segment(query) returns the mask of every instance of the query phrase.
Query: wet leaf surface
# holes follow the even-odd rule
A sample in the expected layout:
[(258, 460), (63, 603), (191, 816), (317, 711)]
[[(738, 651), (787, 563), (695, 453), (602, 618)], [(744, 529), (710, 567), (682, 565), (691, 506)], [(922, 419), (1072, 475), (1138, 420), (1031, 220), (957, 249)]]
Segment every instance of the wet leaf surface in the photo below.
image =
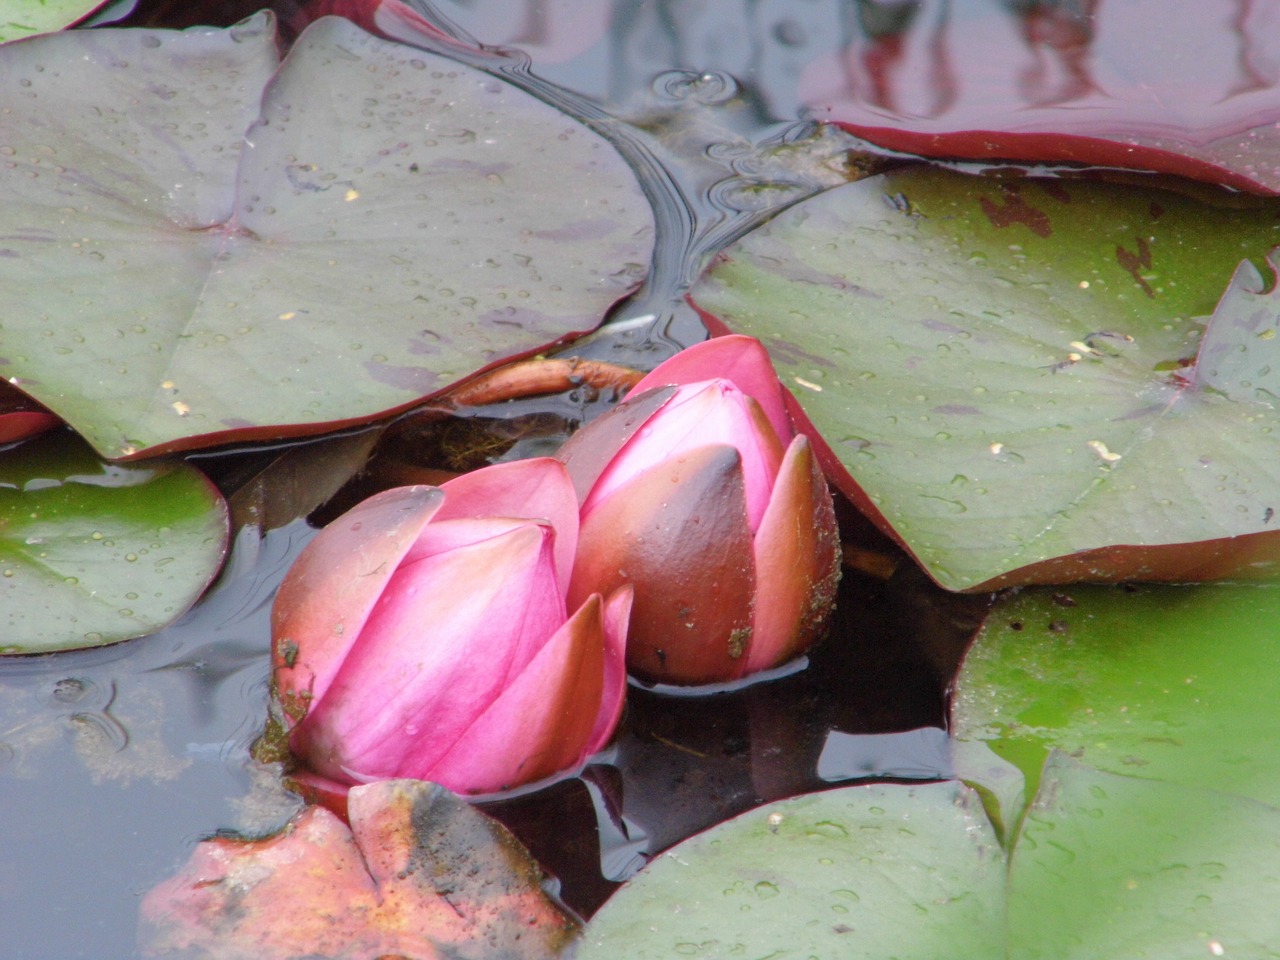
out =
[(674, 956), (807, 958), (811, 956), (911, 960), (934, 960), (941, 956), (992, 957), (1000, 954), (999, 900), (1004, 877), (1001, 853), (976, 795), (953, 782), (907, 787), (884, 785), (850, 787), (783, 801), (751, 811), (676, 846), (658, 858), (613, 897), (588, 925), (577, 960), (655, 960)]
[(141, 943), (146, 955), (225, 960), (280, 960), (320, 955), (331, 960), (371, 960), (392, 956), (413, 960), (520, 960), (558, 956), (577, 926), (551, 902), (541, 887), (541, 872), (516, 840), (502, 827), (456, 796), (433, 784), (400, 780), (355, 787), (350, 794), (350, 828), (323, 807), (309, 807), (280, 834), (261, 840), (213, 839), (200, 844), (183, 870), (148, 893), (142, 904)]
[(1280, 583), (1129, 587), (1083, 586), (1065, 590), (1039, 589), (1008, 598), (995, 608), (964, 661), (953, 701), (952, 731), (957, 740), (962, 775), (989, 789), (1000, 802), (1000, 820), (1014, 822), (1021, 811), (1022, 795), (1034, 792), (1040, 769), (1053, 749), (1105, 772), (1192, 787), (1201, 786), (1273, 804), (1280, 786), (1273, 746), (1280, 736), (1280, 718), (1264, 707), (1280, 696), (1280, 645), (1274, 628), (1280, 613)]
[(1273, 903), (1280, 892), (1280, 813), (1273, 745), (1280, 730), (1264, 706), (1275, 699), (1280, 653), (1274, 630), (1280, 584), (1033, 590), (1006, 599), (993, 613), (962, 668), (954, 703), (955, 765), (967, 784), (856, 787), (763, 806), (672, 848), (617, 893), (588, 925), (579, 958), (760, 955), (782, 958), (992, 956), (1062, 960), (1153, 957), (1270, 956), (1280, 929)]
[(631, 172), (607, 141), (501, 80), (417, 49), (373, 38), (346, 20), (326, 18), (309, 27), (277, 71), (272, 18), (264, 13), (227, 30), (71, 32), (0, 50), (7, 102), (1, 290), (7, 304), (2, 362), (5, 373), (112, 457), (244, 438), (300, 434), (365, 420), (440, 390), (480, 369), (596, 326), (608, 306), (636, 284), (650, 259), (651, 215)]
[[(1280, 482), (1280, 417), (1256, 372), (1269, 365), (1270, 338), (1253, 336), (1247, 361), (1251, 394), (1216, 388), (1191, 372), (1207, 320), (1243, 257), (1261, 263), (1280, 236), (1276, 208), (1262, 201), (1235, 207), (1212, 206), (1180, 194), (1092, 182), (981, 178), (918, 167), (843, 186), (793, 208), (730, 248), (693, 290), (695, 302), (737, 331), (761, 337), (805, 412), (829, 444), (828, 474), (860, 507), (901, 540), (940, 584), (953, 590), (1084, 579), (1198, 579), (1267, 573), (1280, 547), (1272, 526), (1274, 490)], [(1252, 279), (1234, 283), (1220, 311), (1270, 311)], [(1213, 351), (1237, 350), (1245, 334), (1223, 314), (1205, 338)]]
[(1242, 262), (1209, 321), (1196, 358), (1195, 375), (1198, 382), (1211, 389), (1217, 390), (1232, 400), (1263, 403), (1273, 407), (1280, 399), (1280, 303), (1275, 281), (1277, 251), (1272, 251), (1268, 258), (1269, 283), (1250, 260)]
[(1280, 811), (1274, 804), (1280, 779), (1273, 756), (1280, 725), (1265, 707), (1280, 693), (1280, 648), (1273, 630), (1280, 604), (1280, 585), (1268, 583), (1027, 591), (1007, 599), (994, 610), (962, 666), (952, 707), (958, 773), (984, 793), (990, 812), (1016, 836), (1009, 882), (1009, 936), (1026, 957), (1198, 957), (1213, 955), (1267, 956), (1280, 933), (1280, 923), (1271, 907), (1280, 889), (1274, 866), (1280, 856)]
[(103, 0), (0, 0), (0, 43), (27, 38), (46, 32), (59, 30), (77, 22), (98, 8), (111, 5)]
[(228, 542), (227, 506), (215, 488), (197, 469), (181, 464), (159, 462), (137, 467), (103, 462), (72, 434), (60, 432), (27, 441), (0, 454), (0, 604), (6, 617), (1, 653), (35, 653), (95, 646), (152, 633), (185, 613), (204, 591), (221, 566)]
[(1075, 163), (1172, 173), (1266, 194), (1280, 193), (1280, 74), (1275, 67), (1279, 43), (1273, 2), (1240, 4), (1232, 0), (1206, 0), (1171, 16), (1160, 1), (1007, 4), (990, 0), (928, 1), (921, 3), (859, 7), (842, 48), (814, 59), (800, 77), (800, 95), (818, 118), (830, 120), (882, 147), (925, 156)]

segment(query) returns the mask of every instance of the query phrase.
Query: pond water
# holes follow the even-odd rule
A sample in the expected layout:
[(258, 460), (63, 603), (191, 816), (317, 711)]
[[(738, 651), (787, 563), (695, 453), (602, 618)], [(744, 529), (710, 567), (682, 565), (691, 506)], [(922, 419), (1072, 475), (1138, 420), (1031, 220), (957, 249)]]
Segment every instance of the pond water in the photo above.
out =
[[(319, 511), (275, 467), (284, 448), (250, 448), (196, 456), (244, 517), (253, 503), (273, 517), (270, 531), (242, 530), (219, 582), (188, 616), (157, 634), (98, 650), (0, 661), (0, 923), (3, 956), (17, 960), (133, 958), (139, 898), (186, 861), (196, 841), (218, 833), (265, 833), (281, 825), (298, 806), (270, 769), (248, 755), (267, 715), (269, 608), (277, 582), (314, 528), (337, 508)], [(766, 801), (849, 781), (945, 778), (949, 772), (944, 730), (947, 686), (989, 599), (950, 595), (936, 588), (894, 549), (848, 517), (870, 560), (846, 572), (832, 634), (803, 667), (770, 682), (696, 698), (633, 687), (619, 738), (584, 774), (530, 794), (487, 804), (560, 881), (563, 901), (585, 917), (650, 856), (691, 834)], [(474, 61), (589, 119), (622, 118), (613, 135), (642, 172), (659, 216), (659, 248), (649, 284), (616, 311), (612, 328), (570, 352), (647, 368), (702, 334), (680, 295), (710, 254), (781, 206), (841, 181), (847, 139), (804, 123), (798, 83), (804, 66), (843, 46), (851, 29), (890, 29), (876, 20), (913, 4), (856, 4), (864, 16), (858, 28), (841, 2), (614, 3), (454, 1), (438, 8), (457, 28), (484, 41), (528, 49), (534, 65), (483, 55)], [(578, 393), (487, 410), (464, 426), (423, 423), (408, 458), (423, 467), (476, 466), (474, 450), (488, 444), (507, 457), (544, 453), (608, 400)], [(143, 2), (128, 22), (155, 26), (230, 25), (261, 4)], [(307, 469), (326, 478), (362, 450), (358, 437), (302, 445), (316, 454)], [(816, 137), (806, 165), (779, 165), (767, 146)], [(274, 3), (287, 31), (301, 22), (301, 3)], [(379, 483), (377, 467), (362, 482)]]

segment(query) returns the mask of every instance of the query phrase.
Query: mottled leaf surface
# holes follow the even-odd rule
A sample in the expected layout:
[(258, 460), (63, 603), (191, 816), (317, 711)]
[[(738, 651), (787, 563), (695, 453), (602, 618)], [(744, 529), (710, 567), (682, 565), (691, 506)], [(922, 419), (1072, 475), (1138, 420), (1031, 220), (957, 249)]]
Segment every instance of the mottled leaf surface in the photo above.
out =
[(212, 839), (199, 844), (183, 869), (148, 892), (141, 905), (140, 943), (148, 956), (240, 960), (290, 960), (301, 957), (323, 957), (329, 960), (375, 960), (392, 956), (411, 960), (537, 960), (558, 956), (576, 927), (542, 890), (540, 870), (506, 829), (442, 787), (417, 781), (389, 780), (352, 788), (349, 800), (350, 828), (324, 807), (309, 807), (280, 834), (261, 840)]
[[(1248, 336), (1226, 313), (1274, 310), (1270, 298), (1230, 280), (1244, 257), (1261, 264), (1280, 236), (1276, 209), (1265, 201), (1216, 207), (1180, 194), (1083, 181), (980, 178), (920, 167), (849, 184), (798, 205), (730, 248), (693, 290), (694, 301), (736, 331), (761, 337), (803, 409), (830, 447), (824, 464), (841, 490), (902, 541), (937, 581), (951, 590), (1084, 579), (1198, 579), (1267, 573), (1280, 549), (1272, 521), (1280, 479), (1280, 418), (1262, 375), (1276, 343), (1261, 325)], [(1249, 345), (1249, 377), (1241, 371), (1228, 391), (1207, 383), (1192, 370), (1208, 323), (1207, 344)], [(1232, 288), (1212, 325), (1208, 321), (1228, 285)]]
[(0, 620), (0, 653), (37, 653), (94, 646), (149, 634), (181, 616), (199, 597), (221, 567), (229, 536), (226, 503), (205, 476), (189, 465), (159, 462), (137, 466), (103, 462), (72, 434), (61, 430), (0, 451)]
[(74, 31), (0, 49), (0, 83), (6, 112), (0, 188), (0, 293), (7, 305), (0, 332), (0, 371), (112, 457), (244, 438), (316, 432), (411, 404), (491, 364), (596, 326), (608, 306), (639, 282), (652, 245), (651, 214), (629, 169), (606, 140), (501, 80), (413, 48), (374, 38), (343, 18), (323, 18), (304, 31), (277, 72), (273, 20), (264, 12), (230, 29)]

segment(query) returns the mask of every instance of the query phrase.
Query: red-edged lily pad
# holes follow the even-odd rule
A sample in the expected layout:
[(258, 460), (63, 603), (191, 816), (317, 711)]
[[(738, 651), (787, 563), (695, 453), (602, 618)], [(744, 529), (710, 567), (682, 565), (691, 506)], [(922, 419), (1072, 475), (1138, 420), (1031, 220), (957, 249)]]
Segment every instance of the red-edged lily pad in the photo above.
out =
[(1280, 238), (1278, 211), (1263, 200), (1245, 208), (1216, 207), (1176, 194), (1092, 182), (980, 178), (920, 167), (851, 184), (797, 205), (729, 250), (692, 291), (698, 305), (768, 345), (783, 378), (825, 439), (828, 474), (851, 499), (905, 545), (940, 584), (953, 589), (986, 589), (1018, 583), (1126, 579), (1188, 580), (1269, 574), (1280, 552), (1280, 414), (1270, 391), (1280, 362), (1273, 297), (1258, 294), (1257, 270), (1231, 281), (1243, 256), (1261, 263)]
[(97, 9), (112, 5), (104, 0), (0, 0), (0, 43), (28, 38), (46, 32), (60, 30), (85, 19)]
[(261, 840), (214, 839), (199, 844), (184, 869), (149, 892), (142, 902), (141, 942), (148, 956), (209, 956), (229, 960), (287, 960), (305, 956), (344, 960), (516, 957), (532, 960), (558, 956), (577, 926), (552, 903), (541, 886), (542, 872), (507, 830), (441, 787), (416, 781), (392, 780), (352, 788), (349, 797), (350, 828), (324, 807), (309, 807), (280, 834)]
[(545, 104), (494, 77), (415, 48), (375, 38), (345, 19), (326, 17), (307, 28), (278, 70), (272, 17), (264, 12), (230, 29), (74, 31), (0, 48), (5, 134), (0, 150), (0, 294), (6, 303), (0, 358), (5, 374), (113, 458), (241, 438), (315, 432), (402, 408), (477, 371), (594, 327), (610, 304), (637, 284), (648, 263), (652, 241), (651, 212), (628, 166), (605, 140)]
[(214, 486), (197, 470), (184, 464), (156, 462), (143, 465), (112, 464), (98, 459), (79, 439), (64, 431), (27, 441), (0, 454), (0, 609), (4, 610), (4, 631), (0, 639), (0, 653), (35, 653), (95, 646), (151, 633), (185, 613), (214, 578), (226, 553), (229, 531), (226, 505)]
[(1280, 73), (1276, 68), (1280, 39), (1272, 5), (1206, 0), (1172, 10), (1161, 0), (1059, 4), (926, 0), (922, 3), (869, 5), (875, 12), (861, 14), (845, 47), (810, 64), (800, 82), (800, 96), (820, 119), (828, 119), (880, 146), (927, 156), (1083, 163), (1172, 173), (1266, 194), (1280, 193)]
[(40, 434), (59, 425), (60, 419), (19, 391), (0, 380), (0, 445), (7, 444)]

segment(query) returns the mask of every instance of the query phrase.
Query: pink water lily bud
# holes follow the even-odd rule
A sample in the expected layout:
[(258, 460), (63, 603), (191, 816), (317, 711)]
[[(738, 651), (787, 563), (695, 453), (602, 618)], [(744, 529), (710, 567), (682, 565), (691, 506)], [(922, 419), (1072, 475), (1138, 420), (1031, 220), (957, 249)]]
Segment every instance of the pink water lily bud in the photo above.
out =
[(557, 455), (567, 465), (582, 504), (578, 550), (569, 593), (569, 604), (631, 584), (635, 592), (627, 644), (627, 667), (636, 677), (653, 682), (699, 684), (729, 681), (782, 664), (804, 653), (820, 635), (833, 605), (839, 576), (839, 539), (831, 496), (807, 437), (797, 434), (787, 411), (785, 395), (763, 345), (751, 338), (727, 335), (684, 350), (648, 374), (616, 408), (579, 431)]
[(624, 645), (631, 598), (628, 588), (586, 593), (567, 607), (566, 594), (575, 557), (578, 504), (570, 479), (558, 460), (540, 458), (489, 467), (436, 486), (410, 486), (385, 491), (359, 504), (320, 532), (300, 555), (280, 586), (272, 616), (274, 684), (290, 729), (290, 748), (308, 766), (312, 786), (323, 792), (373, 780), (407, 778), (436, 782), (458, 793), (490, 793), (523, 785), (578, 766), (609, 741), (621, 714), (625, 689)]

